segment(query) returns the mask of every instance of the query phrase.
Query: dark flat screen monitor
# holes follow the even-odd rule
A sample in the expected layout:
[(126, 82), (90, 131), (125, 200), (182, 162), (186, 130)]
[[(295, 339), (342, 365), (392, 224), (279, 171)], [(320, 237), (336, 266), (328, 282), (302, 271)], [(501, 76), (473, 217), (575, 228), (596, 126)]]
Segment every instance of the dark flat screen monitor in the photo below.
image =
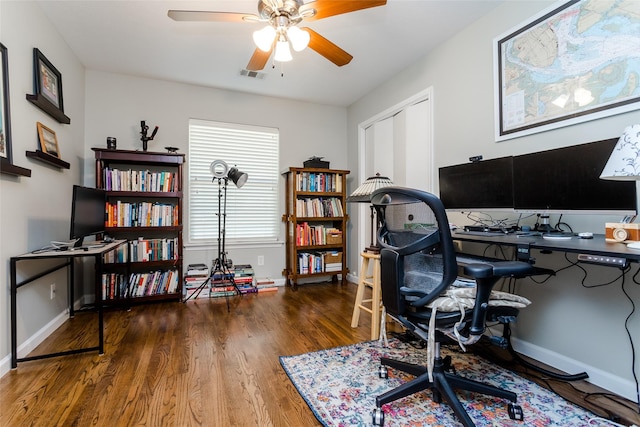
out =
[(73, 189), (72, 202), (71, 219), (70, 238), (76, 241), (74, 245), (76, 247), (82, 246), (84, 237), (104, 233), (105, 229), (105, 211), (106, 193), (104, 190), (74, 185)]
[(514, 179), (514, 209), (519, 212), (550, 213), (580, 213), (633, 215), (636, 210), (636, 181), (616, 181), (599, 179), (600, 175), (618, 139), (611, 139), (522, 155), (515, 156), (513, 161)]
[(497, 211), (512, 210), (514, 202), (513, 195), (513, 156), (505, 157), (444, 167), (439, 169), (439, 180), (440, 198), (448, 211), (486, 211), (493, 210)]

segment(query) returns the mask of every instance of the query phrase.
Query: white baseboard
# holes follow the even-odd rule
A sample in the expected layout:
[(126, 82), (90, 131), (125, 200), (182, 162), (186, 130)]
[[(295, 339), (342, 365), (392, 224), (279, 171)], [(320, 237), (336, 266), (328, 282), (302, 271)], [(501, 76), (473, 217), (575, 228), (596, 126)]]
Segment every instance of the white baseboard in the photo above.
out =
[(614, 375), (599, 368), (578, 361), (536, 345), (513, 337), (512, 344), (515, 350), (519, 353), (532, 358), (560, 370), (570, 374), (585, 372), (589, 375), (587, 381), (602, 388), (635, 402), (637, 401), (636, 386), (634, 382), (628, 379)]
[[(58, 328), (66, 322), (69, 318), (69, 314), (68, 310), (65, 310), (48, 323), (42, 328), (20, 345), (17, 347), (17, 357), (22, 358), (26, 356), (31, 352)], [(0, 361), (0, 377), (4, 376), (11, 368), (11, 353)]]

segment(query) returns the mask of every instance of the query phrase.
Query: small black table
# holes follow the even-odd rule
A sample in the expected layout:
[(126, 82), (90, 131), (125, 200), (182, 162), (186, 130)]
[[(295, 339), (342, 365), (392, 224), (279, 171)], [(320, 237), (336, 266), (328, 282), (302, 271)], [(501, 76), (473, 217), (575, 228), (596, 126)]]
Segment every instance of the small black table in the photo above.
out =
[[(101, 282), (104, 260), (103, 255), (126, 243), (126, 239), (107, 242), (90, 242), (84, 247), (61, 251), (57, 250), (39, 250), (10, 258), (10, 266), (11, 282), (10, 286), (11, 300), (11, 368), (16, 369), (19, 362), (62, 356), (97, 350), (101, 356), (104, 352), (104, 334), (103, 327), (104, 321)], [(68, 300), (69, 318), (74, 317), (74, 258), (95, 257), (95, 309), (98, 315), (98, 345), (94, 346), (27, 357), (18, 358), (17, 353), (17, 293), (18, 289), (36, 280), (68, 266)], [(64, 261), (17, 283), (17, 263), (44, 259)]]

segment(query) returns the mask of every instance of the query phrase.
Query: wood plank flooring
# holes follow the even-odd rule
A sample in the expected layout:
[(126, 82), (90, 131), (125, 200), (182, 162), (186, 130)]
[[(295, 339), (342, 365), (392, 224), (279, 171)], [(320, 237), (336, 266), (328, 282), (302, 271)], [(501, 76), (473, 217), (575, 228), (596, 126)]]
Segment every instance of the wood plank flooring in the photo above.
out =
[[(274, 293), (263, 293), (230, 298), (228, 312), (225, 299), (201, 299), (184, 303), (166, 303), (136, 306), (128, 310), (113, 310), (105, 313), (105, 355), (99, 356), (96, 352), (20, 363), (17, 368), (0, 379), (0, 426), (262, 426), (320, 426), (280, 366), (278, 356), (297, 354), (369, 340), (370, 316), (362, 314), (359, 328), (350, 328), (356, 285), (325, 283), (282, 288)], [(96, 345), (96, 316), (92, 313), (80, 313), (51, 336), (34, 353), (70, 348), (80, 345)], [(582, 400), (583, 395), (568, 387), (566, 393)], [(619, 405), (609, 404), (613, 413), (625, 411)], [(633, 421), (640, 426), (640, 416)]]

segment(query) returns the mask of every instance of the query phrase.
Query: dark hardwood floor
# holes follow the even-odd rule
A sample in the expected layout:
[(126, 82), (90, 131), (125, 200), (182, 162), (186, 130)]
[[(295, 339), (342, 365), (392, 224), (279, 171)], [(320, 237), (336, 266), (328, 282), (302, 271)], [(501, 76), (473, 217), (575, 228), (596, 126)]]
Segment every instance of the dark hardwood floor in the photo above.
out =
[[(363, 313), (358, 329), (349, 327), (357, 285), (324, 283), (282, 288), (273, 293), (263, 293), (230, 298), (230, 312), (224, 299), (201, 299), (184, 303), (166, 303), (136, 306), (128, 310), (113, 310), (105, 313), (105, 354), (101, 356), (94, 352), (22, 363), (0, 379), (0, 426), (112, 426), (119, 425), (178, 426), (315, 426), (319, 424), (280, 366), (278, 356), (297, 354), (369, 340), (371, 318)], [(71, 348), (80, 345), (95, 345), (96, 314), (80, 313), (48, 338), (34, 353)], [(607, 399), (606, 410), (640, 425), (640, 418), (633, 411)], [(583, 401), (586, 397), (573, 387), (556, 387), (571, 398)]]

